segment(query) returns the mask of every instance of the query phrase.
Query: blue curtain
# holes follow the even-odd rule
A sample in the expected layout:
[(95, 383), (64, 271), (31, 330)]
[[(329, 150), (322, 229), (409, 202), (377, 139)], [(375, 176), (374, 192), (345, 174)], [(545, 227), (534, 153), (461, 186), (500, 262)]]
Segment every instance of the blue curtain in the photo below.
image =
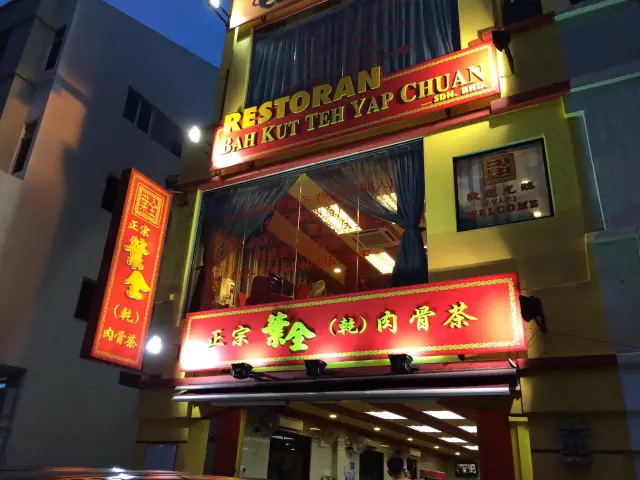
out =
[[(421, 142), (415, 142), (366, 155), (361, 159), (341, 165), (328, 170), (313, 170), (307, 173), (315, 183), (338, 201), (373, 217), (397, 224), (404, 229), (392, 276), (393, 286), (399, 286), (426, 283), (428, 279), (427, 264), (420, 223), (425, 201), (423, 149)], [(398, 207), (393, 209), (393, 203), (388, 200), (393, 194)]]
[[(204, 247), (202, 262), (196, 281), (189, 309), (190, 312), (211, 308), (211, 302), (207, 295), (209, 289), (207, 283), (210, 279), (211, 271), (214, 262), (211, 247), (214, 236), (221, 233), (230, 234), (232, 238), (241, 242), (248, 240), (259, 231), (260, 226), (265, 219), (270, 216), (274, 209), (298, 178), (299, 174), (293, 174), (236, 186), (221, 192), (215, 192), (204, 197), (203, 202), (203, 220), (201, 233), (203, 240)], [(232, 249), (232, 244), (227, 246)]]
[(273, 211), (277, 204), (281, 200), (298, 178), (300, 174), (277, 176), (275, 178), (252, 182), (233, 187), (220, 193), (205, 196), (203, 208), (205, 215), (204, 221), (205, 231), (205, 236), (209, 235), (218, 230), (225, 230), (238, 239), (248, 239), (258, 231), (260, 225)]
[(311, 17), (307, 21), (299, 22), (264, 35), (256, 35), (253, 49), (247, 105), (257, 105), (300, 90), (308, 90), (317, 85), (325, 83), (335, 85), (338, 79), (347, 75), (354, 76), (359, 71), (382, 65), (385, 76), (395, 72), (460, 49), (458, 10), (458, 0), (351, 0), (344, 4)]

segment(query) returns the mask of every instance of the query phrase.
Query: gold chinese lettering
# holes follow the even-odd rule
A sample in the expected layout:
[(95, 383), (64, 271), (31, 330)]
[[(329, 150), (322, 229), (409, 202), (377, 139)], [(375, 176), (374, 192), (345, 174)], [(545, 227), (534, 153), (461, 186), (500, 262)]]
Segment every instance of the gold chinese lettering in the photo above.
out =
[(219, 329), (212, 332), (209, 341), (208, 347), (210, 348), (216, 346), (224, 346), (224, 339), (222, 335), (223, 329)]
[(428, 305), (416, 308), (414, 313), (410, 319), (410, 323), (413, 324), (415, 320), (417, 323), (417, 331), (429, 331), (429, 317), (437, 315), (432, 311)]
[(124, 246), (124, 250), (129, 253), (127, 260), (127, 265), (129, 266), (134, 270), (140, 270), (140, 271), (144, 269), (143, 262), (145, 256), (149, 255), (149, 251), (147, 249), (147, 242), (143, 239), (139, 238), (135, 236), (132, 236), (129, 244)]
[(387, 310), (382, 317), (377, 319), (377, 327), (379, 332), (381, 332), (385, 329), (388, 329), (391, 333), (395, 334), (397, 331), (397, 315)]
[(248, 344), (247, 334), (252, 331), (248, 326), (239, 325), (238, 328), (232, 331), (232, 339), (233, 337), (232, 346), (242, 347), (242, 343)]
[(451, 315), (443, 325), (448, 326), (451, 328), (456, 328), (460, 329), (463, 326), (469, 326), (468, 320), (478, 321), (478, 318), (472, 316), (464, 312), (469, 307), (463, 302), (458, 302), (458, 304), (454, 304), (448, 311)]
[(140, 231), (140, 232), (143, 237), (147, 237), (149, 236), (150, 228), (146, 225), (142, 225)]
[(109, 340), (110, 342), (113, 341), (115, 334), (114, 330), (110, 327), (103, 331), (103, 338), (105, 338)]
[(128, 226), (128, 228), (133, 230), (137, 232), (138, 230), (138, 221), (134, 220), (131, 220)]
[(266, 342), (268, 346), (275, 348), (286, 343), (284, 336), (284, 328), (290, 325), (290, 321), (286, 320), (288, 316), (281, 312), (276, 312), (278, 313), (269, 315), (267, 326), (261, 331), (269, 336), (268, 337)]
[(125, 285), (129, 285), (129, 288), (125, 292), (128, 297), (137, 300), (142, 300), (143, 298), (142, 293), (148, 293), (152, 290), (147, 283), (143, 276), (140, 272), (136, 270), (129, 275), (123, 282)]
[(115, 340), (118, 345), (122, 345), (126, 337), (126, 333), (125, 332), (121, 330), (122, 331), (118, 331), (115, 336)]
[(125, 346), (128, 348), (134, 348), (138, 346), (137, 342), (136, 341), (136, 335), (134, 334), (129, 334), (125, 342)]
[(316, 337), (316, 334), (306, 327), (302, 321), (298, 321), (293, 324), (286, 337), (284, 338), (284, 342), (291, 341), (292, 345), (290, 347), (291, 352), (305, 351), (308, 349), (308, 345), (303, 341), (312, 339)]

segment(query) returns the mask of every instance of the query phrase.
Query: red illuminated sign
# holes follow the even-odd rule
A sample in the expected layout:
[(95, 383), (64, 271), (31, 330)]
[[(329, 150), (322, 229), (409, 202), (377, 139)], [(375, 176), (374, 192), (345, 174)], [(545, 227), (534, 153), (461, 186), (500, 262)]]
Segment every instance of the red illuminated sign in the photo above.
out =
[(380, 67), (361, 72), (355, 77), (344, 77), (335, 85), (318, 85), (310, 92), (302, 91), (227, 115), (222, 126), (216, 130), (212, 155), (212, 169), (219, 169), (325, 143), (337, 144), (361, 137), (363, 133), (381, 129), (392, 131), (403, 127), (410, 120), (419, 123), (428, 114), (469, 102), (488, 98), (500, 93), (500, 87), (495, 48), (492, 44), (486, 44), (449, 54), (383, 77)]
[(229, 28), (232, 29), (256, 19), (263, 18), (267, 15), (284, 10), (288, 8), (290, 15), (312, 6), (322, 3), (327, 0), (234, 0), (229, 22)]
[(328, 362), (348, 361), (385, 357), (390, 354), (405, 353), (415, 357), (438, 355), (492, 353), (526, 350), (523, 321), (520, 314), (518, 277), (515, 273), (454, 281), (435, 283), (355, 294), (247, 307), (231, 308), (188, 314), (181, 351), (180, 364), (181, 371), (196, 371), (223, 368), (234, 363), (246, 362), (255, 367), (299, 363), (306, 359), (321, 359)]
[(171, 193), (137, 171), (132, 169), (123, 174), (121, 195), (126, 191), (126, 196), (120, 199), (122, 206), (121, 217), (113, 219), (104, 256), (97, 289), (100, 294), (104, 293), (99, 306), (99, 314), (92, 328), (87, 328), (83, 354), (88, 357), (136, 369), (141, 369), (145, 341), (149, 324), (171, 204)]

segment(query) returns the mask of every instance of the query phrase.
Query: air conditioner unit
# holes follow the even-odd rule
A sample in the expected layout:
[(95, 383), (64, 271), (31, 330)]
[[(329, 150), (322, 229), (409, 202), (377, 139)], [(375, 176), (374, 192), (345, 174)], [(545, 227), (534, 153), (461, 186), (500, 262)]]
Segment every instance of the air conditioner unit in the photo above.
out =
[(294, 433), (299, 433), (303, 431), (304, 425), (303, 421), (287, 417), (279, 416), (279, 425), (280, 429)]
[(364, 250), (372, 250), (399, 245), (400, 241), (400, 235), (393, 230), (387, 227), (379, 227), (381, 228), (372, 229), (346, 234), (341, 236), (353, 247), (361, 251)]
[(247, 431), (253, 434), (261, 435), (270, 437), (272, 435), (280, 428), (280, 421), (278, 415), (273, 413), (266, 409), (260, 408), (249, 410), (249, 413), (247, 417)]

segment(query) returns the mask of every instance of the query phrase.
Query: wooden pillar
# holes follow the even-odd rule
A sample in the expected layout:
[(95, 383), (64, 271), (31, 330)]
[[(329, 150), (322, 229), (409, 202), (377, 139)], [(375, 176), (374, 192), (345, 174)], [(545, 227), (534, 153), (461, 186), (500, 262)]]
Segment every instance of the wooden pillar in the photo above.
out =
[(515, 474), (511, 436), (511, 430), (508, 415), (503, 413), (491, 411), (483, 410), (477, 413), (476, 419), (478, 430), (479, 458), (479, 466), (481, 478), (490, 480), (494, 479), (498, 480), (516, 480)]
[(229, 410), (222, 412), (218, 422), (215, 453), (212, 471), (212, 475), (231, 477), (239, 477), (242, 457), (246, 418), (246, 410), (238, 408)]

